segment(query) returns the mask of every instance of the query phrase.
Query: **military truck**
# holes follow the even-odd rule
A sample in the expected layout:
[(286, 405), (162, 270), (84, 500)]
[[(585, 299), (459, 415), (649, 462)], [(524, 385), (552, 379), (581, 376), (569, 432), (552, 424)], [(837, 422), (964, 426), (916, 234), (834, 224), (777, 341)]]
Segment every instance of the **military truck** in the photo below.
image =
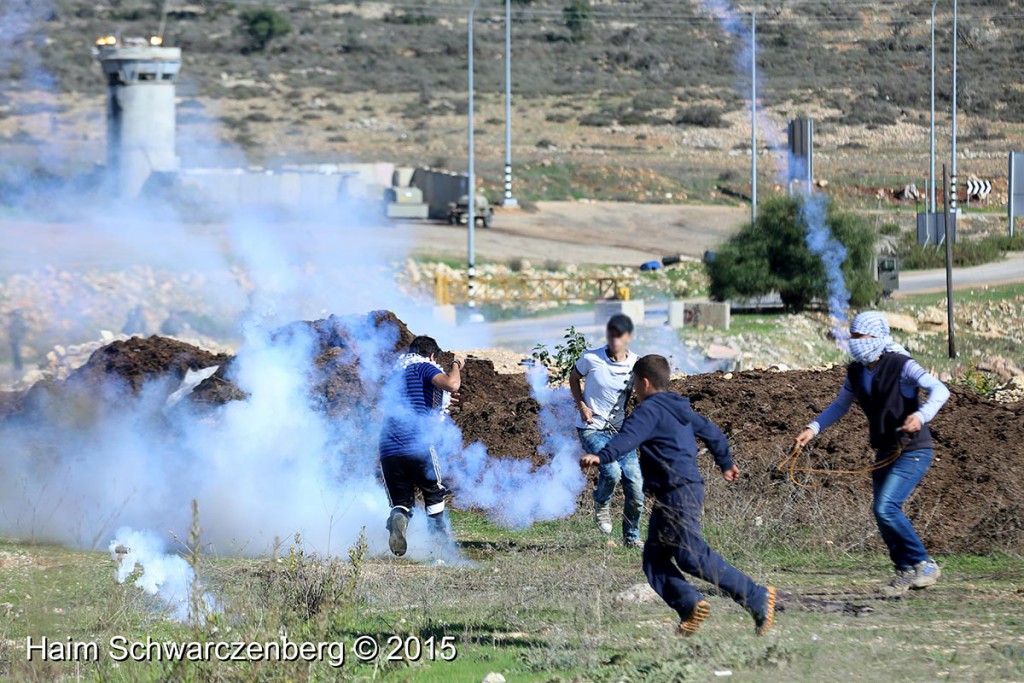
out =
[[(485, 228), (492, 228), (494, 211), (485, 195), (481, 193), (475, 195), (475, 221)], [(448, 210), (448, 222), (452, 225), (461, 225), (468, 222), (468, 214), (469, 200), (468, 195), (462, 195), (457, 202), (450, 202)]]

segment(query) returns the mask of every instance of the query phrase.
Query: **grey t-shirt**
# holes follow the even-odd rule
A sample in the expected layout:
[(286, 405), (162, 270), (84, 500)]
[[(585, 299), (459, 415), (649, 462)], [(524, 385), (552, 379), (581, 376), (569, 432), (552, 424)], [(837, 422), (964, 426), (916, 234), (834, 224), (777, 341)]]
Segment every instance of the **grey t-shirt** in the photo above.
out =
[(638, 359), (638, 355), (628, 351), (625, 361), (615, 362), (608, 357), (606, 346), (586, 351), (576, 363), (575, 369), (584, 379), (583, 400), (593, 413), (593, 423), (586, 424), (581, 417), (577, 417), (577, 428), (606, 429), (610, 426), (616, 429), (621, 427), (625, 417), (625, 408), (631, 386), (633, 367)]

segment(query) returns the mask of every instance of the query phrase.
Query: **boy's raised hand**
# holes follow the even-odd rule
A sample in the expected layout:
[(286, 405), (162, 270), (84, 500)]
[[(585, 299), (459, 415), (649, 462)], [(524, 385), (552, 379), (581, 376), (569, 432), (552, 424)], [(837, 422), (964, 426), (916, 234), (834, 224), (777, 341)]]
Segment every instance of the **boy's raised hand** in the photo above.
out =
[(600, 463), (598, 456), (591, 454), (585, 454), (580, 458), (579, 463), (581, 468), (584, 469), (591, 467), (598, 466)]
[(813, 430), (809, 428), (804, 428), (799, 434), (796, 438), (795, 442), (798, 446), (803, 447), (812, 440), (815, 436)]
[(740, 473), (738, 466), (734, 465), (730, 468), (722, 471), (723, 477), (727, 482), (734, 482), (738, 480)]

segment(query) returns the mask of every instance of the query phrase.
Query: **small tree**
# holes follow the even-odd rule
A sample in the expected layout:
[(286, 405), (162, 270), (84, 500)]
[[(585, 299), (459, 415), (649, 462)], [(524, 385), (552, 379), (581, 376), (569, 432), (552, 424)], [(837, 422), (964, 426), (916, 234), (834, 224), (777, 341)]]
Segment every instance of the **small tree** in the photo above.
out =
[[(775, 197), (759, 205), (758, 217), (755, 224), (747, 224), (718, 251), (714, 260), (708, 264), (711, 294), (715, 299), (752, 298), (778, 292), (787, 309), (802, 310), (814, 300), (827, 298), (825, 268), (821, 259), (809, 249), (806, 239), (807, 231), (802, 199)], [(841, 269), (854, 306), (868, 305), (876, 299), (878, 289), (871, 270), (875, 241), (874, 229), (856, 215), (839, 212), (830, 201), (824, 214), (825, 222), (832, 235), (847, 251)]]
[(287, 34), (291, 31), (291, 25), (279, 12), (270, 8), (244, 10), (240, 15), (240, 31), (247, 41), (243, 51), (247, 53), (263, 51), (272, 40)]
[(585, 40), (589, 37), (592, 17), (592, 8), (590, 0), (573, 0), (570, 4), (563, 9), (563, 14), (567, 28), (569, 29), (571, 38), (573, 42), (581, 42)]

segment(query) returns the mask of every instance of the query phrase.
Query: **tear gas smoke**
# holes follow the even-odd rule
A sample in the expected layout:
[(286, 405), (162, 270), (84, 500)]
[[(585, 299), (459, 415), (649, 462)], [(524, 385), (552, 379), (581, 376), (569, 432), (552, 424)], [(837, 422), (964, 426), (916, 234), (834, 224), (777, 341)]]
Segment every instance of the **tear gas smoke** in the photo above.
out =
[[(850, 297), (842, 270), (842, 265), (846, 258), (846, 249), (831, 233), (827, 223), (827, 207), (828, 199), (808, 187), (801, 208), (801, 214), (806, 230), (805, 238), (809, 249), (820, 258), (824, 268), (830, 318), (832, 323), (834, 336), (841, 348), (845, 350), (848, 332), (845, 328)], [(700, 5), (717, 20), (724, 31), (737, 39), (739, 47), (736, 63), (738, 78), (748, 74), (752, 55), (751, 50), (758, 50), (758, 45), (752, 45), (751, 32), (743, 18), (728, 0), (701, 0)], [(771, 147), (778, 148), (778, 142), (782, 137), (779, 131), (767, 117), (762, 115), (758, 117), (760, 134), (768, 140)], [(780, 182), (789, 186), (789, 181), (794, 180), (783, 169), (797, 169), (800, 165), (797, 160), (780, 158), (777, 154), (776, 167)], [(763, 92), (760, 83), (760, 72), (758, 72), (758, 92)], [(782, 161), (790, 161), (784, 168)]]
[(513, 529), (523, 529), (536, 522), (566, 517), (575, 510), (576, 502), (587, 482), (577, 463), (582, 452), (574, 431), (575, 415), (572, 401), (567, 388), (549, 388), (546, 369), (535, 365), (528, 373), (531, 392), (540, 405), (539, 426), (544, 441), (540, 448), (541, 454), (549, 458), (547, 463), (535, 468), (530, 461), (491, 457), (482, 443), (473, 443), (463, 450), (457, 429), (447, 431), (441, 452), (447, 454), (443, 461), (443, 469), (451, 480), (458, 503), (483, 509), (494, 523)]
[(820, 258), (824, 268), (830, 320), (834, 337), (842, 349), (846, 349), (849, 337), (847, 323), (850, 295), (845, 283), (842, 267), (847, 255), (847, 250), (831, 233), (827, 226), (827, 209), (828, 199), (820, 194), (809, 194), (804, 198), (801, 208), (801, 214), (806, 226), (806, 243), (811, 252)]
[[(124, 528), (119, 530), (109, 545), (110, 556), (116, 563), (115, 578), (119, 584), (129, 580), (146, 594), (158, 596), (168, 613), (181, 622), (189, 617), (189, 604), (195, 578), (192, 568), (181, 555), (168, 553), (165, 543), (153, 533)], [(205, 594), (203, 598), (207, 609), (214, 609), (214, 602), (212, 596)]]

